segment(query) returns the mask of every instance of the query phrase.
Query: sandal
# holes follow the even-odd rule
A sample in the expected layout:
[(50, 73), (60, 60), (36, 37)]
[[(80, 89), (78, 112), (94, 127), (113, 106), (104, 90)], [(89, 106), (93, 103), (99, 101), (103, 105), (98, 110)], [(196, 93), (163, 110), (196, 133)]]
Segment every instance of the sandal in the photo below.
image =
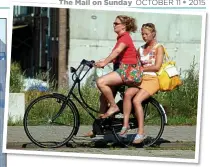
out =
[(143, 134), (144, 135), (137, 134), (134, 139), (132, 143), (135, 144), (139, 144), (143, 142), (144, 140), (145, 138), (146, 140), (146, 136)]
[(127, 133), (130, 129), (130, 126), (127, 127), (123, 126), (119, 134), (121, 137), (126, 137)]

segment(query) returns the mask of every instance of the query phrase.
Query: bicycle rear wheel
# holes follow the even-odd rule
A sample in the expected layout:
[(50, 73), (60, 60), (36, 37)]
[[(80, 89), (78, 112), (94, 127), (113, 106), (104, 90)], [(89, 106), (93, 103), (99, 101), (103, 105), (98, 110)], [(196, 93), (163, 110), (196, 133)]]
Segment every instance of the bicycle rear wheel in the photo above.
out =
[(51, 148), (61, 147), (71, 139), (78, 127), (78, 112), (72, 101), (65, 102), (65, 97), (61, 95), (50, 94), (48, 95), (41, 96), (36, 99), (30, 103), (25, 112), (23, 123), (24, 125), (24, 129), (29, 139), (35, 144), (40, 147)]
[(147, 137), (143, 142), (144, 146), (149, 146), (158, 145), (158, 141), (162, 135), (163, 133), (166, 120), (165, 119), (165, 111), (161, 107), (158, 101), (151, 97), (143, 104), (144, 110), (144, 130)]
[[(155, 144), (160, 138), (162, 134), (164, 129), (165, 121), (164, 112), (157, 101), (153, 98), (151, 97), (142, 104), (144, 112), (144, 130), (147, 137), (146, 138), (141, 144), (142, 145), (145, 147), (147, 147)], [(132, 145), (132, 143), (135, 137), (138, 130), (138, 123), (136, 119), (134, 114), (131, 114), (129, 120), (130, 128), (132, 128), (128, 131), (127, 136), (120, 136), (119, 133), (122, 127), (122, 125), (120, 126), (114, 126), (112, 127), (112, 131), (115, 137), (120, 144), (127, 147), (127, 146)]]

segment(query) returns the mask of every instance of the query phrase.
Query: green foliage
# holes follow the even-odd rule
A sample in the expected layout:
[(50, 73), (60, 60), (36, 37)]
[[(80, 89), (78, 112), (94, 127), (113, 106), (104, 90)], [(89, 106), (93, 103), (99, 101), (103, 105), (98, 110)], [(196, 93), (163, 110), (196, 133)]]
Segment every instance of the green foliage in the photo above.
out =
[[(89, 106), (97, 111), (99, 110), (99, 99), (100, 93), (97, 88), (86, 85), (84, 85), (81, 89), (81, 93), (84, 100)], [(72, 99), (73, 101), (76, 105), (78, 109), (80, 116), (80, 118), (81, 124), (85, 125), (93, 123), (93, 119), (91, 117), (75, 99)], [(79, 97), (79, 93), (75, 88), (74, 94), (78, 97)], [(96, 118), (98, 114), (99, 113), (92, 112), (91, 112)]]
[(196, 64), (193, 62), (190, 67), (190, 69), (185, 71), (185, 76), (182, 81), (183, 81), (183, 85), (182, 85), (174, 90), (169, 92), (161, 92), (154, 96), (161, 103), (162, 103), (166, 111), (168, 117), (169, 125), (171, 119), (171, 123), (176, 124), (196, 124), (197, 112), (198, 95), (198, 91), (199, 75), (197, 70), (196, 72)]
[(16, 118), (15, 122), (14, 119), (10, 114), (8, 117), (8, 126), (23, 126), (23, 122), (21, 117), (17, 118)]
[(13, 93), (17, 93), (21, 92), (22, 87), (23, 83), (22, 77), (23, 79), (23, 77), (21, 69), (20, 64), (16, 62), (13, 62), (12, 64), (11, 62), (10, 78), (10, 92)]
[[(91, 86), (84, 85), (81, 89), (82, 96), (91, 108), (96, 109), (97, 112), (99, 108), (99, 96), (100, 94), (97, 88), (89, 87)], [(56, 101), (50, 100), (49, 99), (40, 103), (33, 107), (32, 115), (31, 117), (39, 119), (41, 116), (44, 117), (42, 114), (51, 113), (49, 112), (54, 112), (55, 109), (59, 107), (57, 103), (54, 102)], [(79, 112), (80, 118), (80, 123), (83, 125), (89, 125), (93, 123), (93, 119), (90, 116), (80, 104), (74, 99), (72, 99), (75, 104), (76, 105)], [(50, 92), (43, 92), (32, 90), (34, 91), (29, 91), (25, 92), (25, 102), (26, 108), (30, 103), (31, 101), (38, 97), (42, 95), (48, 94)], [(67, 122), (70, 120), (72, 120), (72, 115), (69, 114), (69, 112), (64, 112), (61, 119), (65, 120)], [(68, 91), (68, 89), (66, 89), (62, 88), (64, 89), (60, 89), (56, 92), (58, 93), (67, 95)], [(76, 88), (74, 91), (74, 93), (79, 99), (79, 93)], [(96, 118), (98, 114), (92, 112), (92, 113)]]
[[(183, 78), (183, 85), (182, 85), (174, 90), (169, 92), (160, 92), (154, 96), (164, 107), (166, 111), (168, 118), (168, 125), (196, 125), (197, 114), (198, 92), (199, 75), (196, 69), (196, 64), (192, 62), (190, 69), (185, 71), (185, 75)], [(81, 87), (81, 92), (82, 96), (87, 104), (94, 109), (98, 111), (99, 107), (99, 100), (100, 92), (95, 86), (94, 82), (92, 82), (93, 78), (95, 81), (97, 77), (95, 71), (87, 80), (86, 84)], [(73, 101), (76, 105), (78, 109), (80, 117), (80, 123), (83, 125), (92, 124), (93, 120), (89, 114), (82, 107), (76, 100), (72, 98)], [(34, 99), (38, 97), (47, 93), (47, 92), (43, 93), (38, 91), (29, 91), (25, 93), (26, 106)], [(34, 118), (36, 115), (40, 111), (46, 111), (42, 113), (46, 113), (56, 108), (51, 102), (44, 104), (37, 108), (37, 113), (34, 109)], [(18, 66), (16, 65), (12, 72), (13, 74), (11, 77), (13, 77), (13, 84), (14, 86), (14, 81), (18, 80), (19, 82), (15, 85), (20, 85), (20, 78), (21, 74), (20, 70), (15, 70)], [(69, 88), (64, 88), (56, 90), (53, 86), (51, 89), (59, 93), (66, 95), (68, 94)], [(76, 87), (74, 90), (74, 94), (79, 98), (79, 93)], [(67, 121), (72, 116), (68, 115), (62, 118)], [(97, 117), (98, 113), (93, 113), (93, 115)], [(16, 75), (15, 77), (14, 71), (18, 71)]]
[[(97, 111), (99, 111), (99, 99), (100, 93), (98, 89), (96, 88), (95, 83), (95, 82), (98, 77), (96, 73), (96, 70), (94, 70), (92, 74), (87, 78), (86, 82), (81, 88), (81, 94), (84, 100), (89, 106)], [(76, 105), (78, 109), (80, 116), (80, 118), (81, 124), (85, 125), (89, 125), (93, 123), (93, 120), (86, 110), (74, 99), (72, 99), (73, 101)], [(79, 93), (77, 89), (74, 89), (74, 94), (78, 97), (79, 97)], [(90, 112), (96, 117), (97, 117), (98, 113), (94, 112)]]

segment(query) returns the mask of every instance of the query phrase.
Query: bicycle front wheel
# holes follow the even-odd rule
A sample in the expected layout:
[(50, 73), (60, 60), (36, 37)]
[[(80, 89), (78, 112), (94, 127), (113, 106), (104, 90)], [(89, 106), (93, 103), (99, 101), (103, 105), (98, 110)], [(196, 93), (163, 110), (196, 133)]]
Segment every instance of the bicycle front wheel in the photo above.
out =
[(29, 139), (35, 144), (40, 147), (51, 148), (61, 147), (65, 144), (71, 139), (75, 132), (78, 127), (78, 113), (76, 108), (74, 104), (70, 101), (66, 102), (65, 97), (61, 95), (61, 96), (54, 94), (47, 95), (41, 96), (36, 99), (30, 103), (25, 112), (23, 123), (24, 125), (24, 129)]

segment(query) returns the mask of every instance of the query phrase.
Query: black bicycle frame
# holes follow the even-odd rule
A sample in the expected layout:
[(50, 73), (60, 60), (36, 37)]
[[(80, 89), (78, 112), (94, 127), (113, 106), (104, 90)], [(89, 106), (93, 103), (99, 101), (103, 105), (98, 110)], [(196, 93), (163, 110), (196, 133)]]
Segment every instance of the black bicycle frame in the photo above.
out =
[[(93, 66), (94, 61), (88, 61), (83, 59), (77, 69), (73, 69), (75, 68), (71, 67), (71, 72), (72, 74), (73, 72), (72, 79), (74, 82), (67, 96), (58, 113), (53, 117), (52, 122), (58, 117), (59, 117), (63, 110), (66, 106), (68, 104), (68, 100), (71, 99), (71, 96), (83, 107), (94, 120), (96, 120), (96, 119), (92, 113), (90, 111), (99, 113), (100, 112), (96, 110), (91, 107), (87, 104), (82, 96), (80, 87), (80, 83), (84, 78)], [(75, 87), (78, 84), (79, 99), (73, 92), (73, 91)], [(88, 66), (89, 67), (85, 74), (80, 78), (81, 74), (85, 67), (86, 66)], [(77, 71), (80, 69), (79, 73), (77, 75)], [(75, 80), (74, 77), (74, 76), (76, 76)]]

